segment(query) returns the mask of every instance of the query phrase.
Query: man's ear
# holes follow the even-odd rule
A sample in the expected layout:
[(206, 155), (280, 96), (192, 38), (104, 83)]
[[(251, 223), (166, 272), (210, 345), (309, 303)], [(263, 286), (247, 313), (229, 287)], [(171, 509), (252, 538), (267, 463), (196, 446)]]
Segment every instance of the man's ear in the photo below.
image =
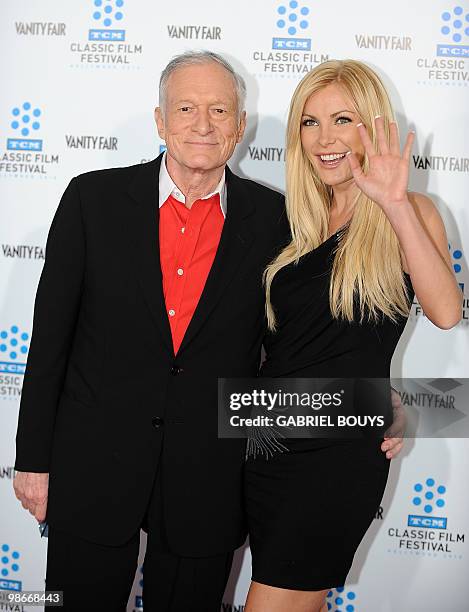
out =
[(161, 108), (162, 107), (156, 107), (154, 112), (154, 116), (159, 136), (162, 140), (165, 140), (165, 128), (163, 116), (163, 112)]
[(239, 122), (238, 132), (237, 137), (237, 143), (241, 142), (243, 138), (246, 126), (246, 111), (242, 111)]

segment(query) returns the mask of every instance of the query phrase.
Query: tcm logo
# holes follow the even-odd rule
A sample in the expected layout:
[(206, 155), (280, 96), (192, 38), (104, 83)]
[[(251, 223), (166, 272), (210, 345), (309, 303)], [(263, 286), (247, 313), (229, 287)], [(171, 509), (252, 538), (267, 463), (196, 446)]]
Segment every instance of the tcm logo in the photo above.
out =
[(414, 486), (415, 495), (412, 500), (413, 505), (422, 509), (425, 515), (408, 515), (408, 526), (436, 529), (447, 529), (447, 517), (432, 516), (435, 510), (441, 510), (446, 504), (444, 497), (447, 488), (443, 485), (436, 486), (434, 478), (427, 478), (424, 485), (417, 483)]
[(20, 333), (18, 326), (14, 325), (8, 330), (4, 329), (0, 331), (0, 372), (16, 374), (24, 374), (26, 364), (17, 360), (24, 359), (25, 361), (28, 351), (29, 334), (25, 332)]
[[(306, 18), (310, 11), (308, 7), (304, 6), (299, 6), (298, 0), (291, 0), (286, 4), (280, 5), (277, 10), (277, 18), (276, 25), (283, 37), (274, 37), (272, 41), (272, 48), (274, 49), (307, 51), (311, 50), (311, 39), (298, 37), (310, 25)], [(284, 36), (288, 34), (288, 38)]]
[(124, 0), (93, 0), (94, 10), (93, 15), (93, 19), (98, 22), (103, 27), (89, 30), (88, 40), (93, 41), (125, 41), (125, 30), (121, 29), (115, 29), (115, 26), (119, 24), (123, 18), (123, 13), (120, 9), (124, 6)]
[(354, 612), (356, 609), (356, 595), (354, 591), (346, 591), (344, 586), (338, 587), (329, 591), (326, 596), (327, 610), (332, 610), (332, 612), (341, 612), (339, 611)]
[(462, 6), (457, 5), (442, 13), (441, 18), (441, 24), (440, 31), (445, 39), (445, 43), (437, 45), (437, 56), (461, 58), (469, 58), (469, 12), (465, 11)]
[(20, 567), (17, 561), (20, 556), (19, 552), (15, 550), (12, 550), (8, 544), (2, 544), (0, 551), (1, 555), (0, 562), (0, 590), (22, 591), (22, 585), (21, 581), (15, 580), (13, 579), (15, 574), (19, 571)]
[(29, 137), (40, 129), (40, 124), (41, 110), (38, 108), (33, 108), (30, 102), (25, 102), (20, 106), (12, 108), (12, 117), (10, 125), (11, 129), (16, 133), (16, 136), (7, 139), (7, 150), (32, 151), (42, 151), (43, 140)]

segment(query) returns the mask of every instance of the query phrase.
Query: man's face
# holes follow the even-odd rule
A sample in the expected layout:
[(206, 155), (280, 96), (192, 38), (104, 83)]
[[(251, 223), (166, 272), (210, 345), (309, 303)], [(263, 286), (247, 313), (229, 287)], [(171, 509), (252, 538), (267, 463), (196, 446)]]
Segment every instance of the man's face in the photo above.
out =
[(170, 76), (167, 83), (166, 97), (164, 109), (158, 107), (155, 111), (155, 115), (159, 136), (166, 141), (167, 153), (178, 166), (185, 169), (208, 171), (224, 166), (233, 153), (235, 146), (243, 137), (245, 126), (245, 112), (239, 118), (235, 85), (229, 72), (214, 61), (206, 64), (186, 66), (176, 69)]

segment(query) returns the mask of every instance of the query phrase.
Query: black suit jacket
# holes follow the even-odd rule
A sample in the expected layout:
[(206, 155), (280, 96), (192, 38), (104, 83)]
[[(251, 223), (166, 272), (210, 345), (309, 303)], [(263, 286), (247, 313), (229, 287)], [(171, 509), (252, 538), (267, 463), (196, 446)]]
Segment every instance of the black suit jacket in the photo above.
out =
[(47, 241), (46, 258), (36, 295), (33, 330), (22, 394), (17, 437), (16, 470), (50, 473), (47, 520), (52, 524), (102, 544), (119, 544), (129, 539), (143, 521), (158, 465), (161, 470), (168, 542), (174, 551), (182, 555), (204, 556), (223, 552), (239, 546), (246, 536), (242, 502), (242, 475), (245, 441), (217, 439), (217, 377), (256, 377), (265, 325), (262, 271), (284, 242), (288, 232), (283, 195), (226, 170), (227, 214), (216, 256), (202, 295), (178, 353), (174, 355), (162, 288), (158, 236), (158, 181), (161, 156), (152, 162), (135, 166), (90, 172), (72, 179), (63, 196), (52, 223)]

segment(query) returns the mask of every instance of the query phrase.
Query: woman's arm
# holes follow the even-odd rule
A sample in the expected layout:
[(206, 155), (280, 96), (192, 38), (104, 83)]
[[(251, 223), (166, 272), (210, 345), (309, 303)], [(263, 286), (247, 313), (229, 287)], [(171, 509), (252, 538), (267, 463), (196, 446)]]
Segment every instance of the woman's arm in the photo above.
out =
[(430, 199), (420, 194), (412, 194), (407, 191), (410, 155), (414, 137), (412, 131), (408, 136), (401, 156), (398, 132), (396, 123), (390, 123), (390, 139), (388, 143), (385, 135), (383, 117), (376, 117), (375, 122), (378, 139), (379, 152), (376, 151), (364, 125), (360, 123), (357, 127), (369, 161), (369, 171), (364, 174), (355, 153), (347, 155), (356, 185), (369, 197), (381, 207), (389, 220), (400, 242), (404, 268), (410, 275), (415, 293), (427, 317), (440, 328), (449, 329), (458, 323), (462, 314), (462, 296), (452, 270), (448, 252), (446, 235), (443, 223), (434, 205)]

